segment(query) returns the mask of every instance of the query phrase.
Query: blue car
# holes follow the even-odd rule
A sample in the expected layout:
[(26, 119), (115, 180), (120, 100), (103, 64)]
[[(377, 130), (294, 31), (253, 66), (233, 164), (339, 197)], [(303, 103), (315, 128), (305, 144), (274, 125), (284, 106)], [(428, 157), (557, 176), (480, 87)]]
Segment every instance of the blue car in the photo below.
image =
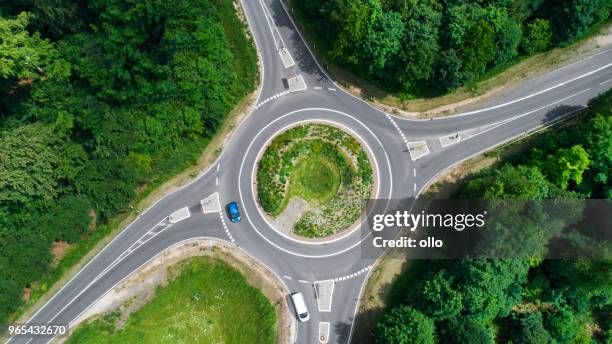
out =
[(235, 223), (240, 222), (241, 219), (239, 210), (237, 202), (232, 202), (226, 205), (226, 207), (228, 215), (231, 221), (231, 222)]

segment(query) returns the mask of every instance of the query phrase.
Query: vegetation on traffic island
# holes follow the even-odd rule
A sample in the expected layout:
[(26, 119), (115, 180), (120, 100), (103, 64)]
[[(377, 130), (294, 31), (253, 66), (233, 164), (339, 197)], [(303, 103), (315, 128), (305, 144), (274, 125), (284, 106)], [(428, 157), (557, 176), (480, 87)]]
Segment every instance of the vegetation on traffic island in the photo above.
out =
[(173, 267), (178, 276), (167, 285), (157, 289), (154, 298), (126, 318), (117, 310), (93, 321), (85, 323), (76, 328), (67, 342), (82, 344), (123, 343), (250, 343), (272, 344), (276, 342), (276, 315), (272, 304), (259, 290), (248, 284), (239, 271), (218, 259), (207, 257), (200, 257), (187, 260)]
[[(555, 232), (572, 229), (572, 225), (556, 219), (546, 226), (535, 225), (518, 208), (506, 210), (515, 221), (505, 229), (509, 235), (495, 235), (482, 238), (497, 244), (491, 246), (511, 249), (524, 245), (531, 252), (541, 252), (528, 259), (419, 260), (411, 262), (409, 268), (392, 284), (385, 313), (376, 328), (376, 342), (388, 344), (403, 343), (483, 343), (545, 344), (556, 343), (612, 343), (612, 290), (609, 228), (585, 228), (563, 237), (572, 250), (589, 254), (602, 247), (609, 253), (598, 259), (542, 259)], [(517, 200), (612, 198), (612, 90), (592, 101), (579, 118), (560, 128), (538, 136), (526, 150), (503, 159), (500, 164), (480, 171), (467, 178), (453, 197), (462, 199)], [(584, 215), (580, 211), (577, 221)], [(577, 209), (567, 209), (568, 214)], [(527, 243), (522, 237), (530, 238)]]
[(257, 189), (259, 202), (264, 211), (273, 217), (282, 213), (291, 198), (298, 197), (308, 202), (308, 208), (295, 224), (293, 230), (295, 234), (307, 237), (323, 237), (331, 235), (349, 227), (359, 218), (371, 194), (373, 183), (372, 169), (367, 154), (356, 139), (347, 133), (333, 126), (318, 124), (308, 124), (291, 128), (274, 138), (259, 161), (257, 175)]

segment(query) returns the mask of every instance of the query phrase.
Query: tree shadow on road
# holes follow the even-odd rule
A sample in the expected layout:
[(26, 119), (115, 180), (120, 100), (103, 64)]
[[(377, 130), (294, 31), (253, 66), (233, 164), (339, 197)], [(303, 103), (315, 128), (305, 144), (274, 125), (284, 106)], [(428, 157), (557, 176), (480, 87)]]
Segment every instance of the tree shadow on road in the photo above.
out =
[(345, 322), (338, 322), (334, 324), (334, 334), (336, 337), (336, 342), (339, 343), (348, 343), (349, 337), (350, 335), (351, 323)]
[(586, 107), (579, 105), (559, 105), (552, 108), (547, 112), (542, 121), (543, 124), (551, 123), (558, 120), (567, 115), (586, 109)]

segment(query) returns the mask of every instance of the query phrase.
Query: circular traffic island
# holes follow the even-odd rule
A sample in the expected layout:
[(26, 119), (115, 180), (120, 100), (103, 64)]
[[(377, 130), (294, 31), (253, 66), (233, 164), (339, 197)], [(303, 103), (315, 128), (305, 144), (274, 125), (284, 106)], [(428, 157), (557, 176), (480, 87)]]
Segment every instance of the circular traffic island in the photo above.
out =
[(320, 238), (333, 236), (350, 227), (358, 221), (372, 192), (373, 186), (373, 173), (368, 155), (358, 140), (346, 132), (334, 126), (314, 123), (296, 126), (285, 131), (275, 137), (268, 146), (259, 161), (257, 172), (257, 195), (259, 204), (276, 229), (286, 234), (309, 238)]

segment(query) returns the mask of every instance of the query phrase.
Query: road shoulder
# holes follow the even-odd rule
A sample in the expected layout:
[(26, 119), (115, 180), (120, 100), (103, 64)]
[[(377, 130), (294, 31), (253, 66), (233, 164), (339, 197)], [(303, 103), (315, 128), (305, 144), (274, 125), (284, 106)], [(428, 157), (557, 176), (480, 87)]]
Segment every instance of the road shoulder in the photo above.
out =
[[(382, 111), (401, 117), (416, 119), (424, 119), (442, 117), (478, 108), (489, 103), (519, 87), (523, 82), (584, 59), (610, 48), (612, 44), (612, 24), (604, 25), (588, 37), (565, 47), (552, 49), (526, 58), (489, 78), (477, 82), (471, 85), (464, 86), (448, 94), (431, 98), (419, 98), (404, 100), (397, 96), (381, 89), (369, 82), (331, 61), (326, 54), (322, 53), (317, 47), (324, 45), (296, 19), (296, 24), (316, 58), (339, 86), (348, 93), (361, 99)], [(292, 0), (287, 0), (293, 16), (298, 15), (298, 11), (293, 9)]]
[[(262, 70), (261, 59), (258, 54), (257, 66), (259, 77), (253, 91), (242, 99), (229, 113), (220, 129), (211, 139), (201, 154), (196, 164), (188, 168), (151, 190), (147, 190), (145, 195), (129, 212), (118, 215), (109, 221), (109, 225), (114, 227), (111, 231), (95, 244), (95, 246), (84, 255), (73, 265), (60, 275), (58, 280), (48, 286), (46, 291), (33, 303), (25, 306), (25, 309), (17, 312), (11, 322), (24, 323), (41, 308), (91, 260), (131, 223), (136, 220), (139, 214), (144, 212), (170, 193), (193, 181), (203, 174), (213, 165), (220, 155), (224, 147), (237, 129), (251, 112), (256, 103), (262, 84)], [(244, 9), (239, 5), (235, 5), (239, 18), (244, 19)], [(250, 28), (246, 31), (251, 35)]]
[(172, 268), (180, 263), (192, 258), (201, 257), (212, 257), (223, 261), (240, 272), (250, 285), (258, 289), (263, 295), (269, 299), (276, 312), (277, 343), (290, 343), (295, 333), (295, 322), (284, 297), (287, 293), (282, 283), (272, 272), (243, 250), (235, 246), (216, 239), (207, 239), (199, 238), (178, 243), (161, 252), (108, 291), (73, 322), (72, 328), (85, 321), (90, 321), (110, 312), (118, 311), (124, 319), (154, 298), (157, 287), (166, 285), (181, 272)]

